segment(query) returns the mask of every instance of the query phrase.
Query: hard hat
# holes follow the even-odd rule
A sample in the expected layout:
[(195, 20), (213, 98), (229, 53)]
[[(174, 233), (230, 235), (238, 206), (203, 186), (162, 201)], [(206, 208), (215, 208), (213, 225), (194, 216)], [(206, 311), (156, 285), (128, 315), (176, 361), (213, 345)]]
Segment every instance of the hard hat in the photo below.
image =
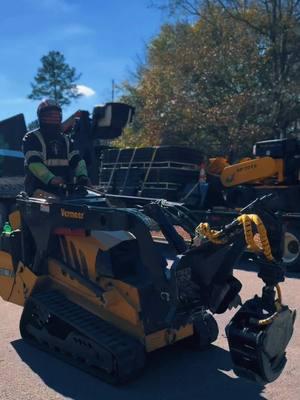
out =
[(60, 106), (55, 100), (49, 99), (44, 99), (39, 105), (37, 109), (37, 116), (39, 117), (42, 112), (55, 109), (61, 112), (62, 112), (62, 110)]

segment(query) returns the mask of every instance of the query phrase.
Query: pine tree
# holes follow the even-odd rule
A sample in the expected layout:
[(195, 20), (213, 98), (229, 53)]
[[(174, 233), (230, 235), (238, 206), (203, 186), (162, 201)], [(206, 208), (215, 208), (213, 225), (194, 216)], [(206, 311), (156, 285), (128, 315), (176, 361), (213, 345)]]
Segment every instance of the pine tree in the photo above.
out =
[(37, 74), (34, 78), (34, 83), (31, 83), (32, 92), (28, 96), (29, 99), (36, 100), (41, 100), (44, 98), (50, 98), (55, 100), (61, 106), (69, 105), (72, 99), (78, 98), (82, 95), (78, 91), (75, 82), (80, 78), (81, 74), (77, 74), (75, 68), (68, 65), (65, 61), (64, 55), (58, 51), (50, 51), (49, 53), (41, 58), (42, 66), (38, 68)]

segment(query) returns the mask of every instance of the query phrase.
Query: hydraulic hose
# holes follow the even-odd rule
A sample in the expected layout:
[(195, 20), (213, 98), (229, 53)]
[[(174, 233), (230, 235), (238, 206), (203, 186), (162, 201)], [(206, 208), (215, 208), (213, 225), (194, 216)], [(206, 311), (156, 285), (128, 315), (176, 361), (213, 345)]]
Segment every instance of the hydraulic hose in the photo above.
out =
[(195, 231), (199, 236), (207, 237), (206, 238), (213, 243), (217, 244), (221, 244), (225, 243), (225, 240), (219, 238), (221, 231), (218, 231), (211, 229), (209, 224), (201, 222), (196, 228)]
[[(244, 214), (235, 219), (239, 224), (243, 226), (245, 241), (249, 250), (255, 253), (263, 252), (264, 255), (268, 261), (272, 262), (274, 259), (268, 237), (266, 229), (261, 219), (258, 215), (254, 214)], [(210, 241), (216, 244), (226, 243), (226, 238), (220, 237), (224, 235), (224, 232), (211, 229), (208, 223), (200, 223), (196, 229), (196, 233), (205, 237)], [(277, 298), (275, 301), (276, 312), (268, 318), (261, 320), (257, 321), (258, 325), (267, 325), (273, 322), (282, 307), (282, 293), (279, 285), (277, 283), (276, 288), (277, 294)], [(254, 224), (260, 237), (261, 248), (255, 243), (253, 230), (252, 228)]]

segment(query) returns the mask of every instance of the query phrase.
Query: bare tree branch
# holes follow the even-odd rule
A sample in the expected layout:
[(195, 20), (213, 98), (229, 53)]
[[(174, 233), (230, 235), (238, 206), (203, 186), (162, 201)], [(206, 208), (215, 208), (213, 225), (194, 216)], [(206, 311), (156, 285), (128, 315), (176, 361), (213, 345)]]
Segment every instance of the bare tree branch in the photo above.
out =
[(224, 1), (220, 0), (216, 0), (228, 15), (236, 20), (244, 23), (249, 27), (259, 33), (263, 35), (264, 35), (268, 32), (266, 30), (257, 25), (256, 25), (249, 21), (249, 19), (245, 18), (241, 12), (240, 11), (238, 4), (239, 2), (234, 1), (230, 1), (231, 7), (228, 7)]

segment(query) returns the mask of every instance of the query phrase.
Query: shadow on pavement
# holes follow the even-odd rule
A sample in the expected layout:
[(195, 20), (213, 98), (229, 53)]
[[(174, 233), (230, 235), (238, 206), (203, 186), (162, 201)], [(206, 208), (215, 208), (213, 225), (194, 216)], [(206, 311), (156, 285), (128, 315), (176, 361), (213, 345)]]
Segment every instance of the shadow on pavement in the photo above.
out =
[(230, 377), (226, 374), (232, 367), (230, 356), (228, 352), (218, 347), (214, 346), (203, 352), (196, 352), (185, 348), (182, 344), (160, 350), (150, 355), (147, 366), (142, 376), (124, 386), (114, 387), (100, 381), (73, 367), (68, 365), (46, 353), (40, 351), (29, 345), (22, 340), (11, 342), (20, 357), (44, 382), (47, 386), (63, 396), (76, 400), (94, 400), (98, 399), (113, 400), (121, 399), (126, 400), (180, 400), (184, 399), (195, 400), (205, 399), (210, 400), (220, 399), (241, 400), (247, 400), (264, 399), (262, 392), (263, 387), (243, 379)]

